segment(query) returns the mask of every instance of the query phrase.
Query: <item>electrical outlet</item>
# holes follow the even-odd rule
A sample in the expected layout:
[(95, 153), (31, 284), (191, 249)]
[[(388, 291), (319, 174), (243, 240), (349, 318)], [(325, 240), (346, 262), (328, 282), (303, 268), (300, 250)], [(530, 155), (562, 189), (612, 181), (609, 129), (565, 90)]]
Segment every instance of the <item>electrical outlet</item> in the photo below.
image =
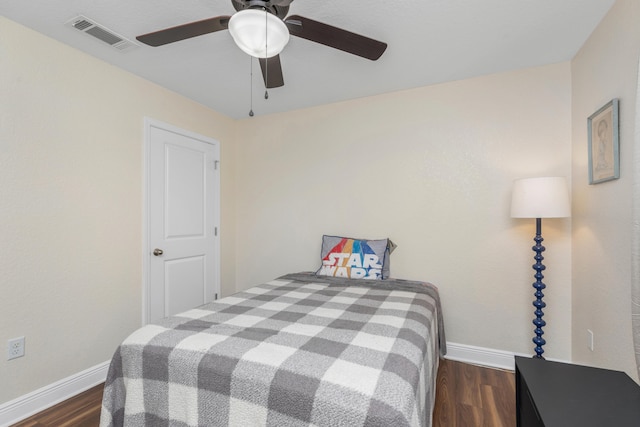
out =
[(7, 360), (10, 360), (24, 356), (25, 352), (25, 336), (8, 340), (7, 355)]
[(588, 329), (587, 330), (587, 345), (590, 351), (594, 351), (594, 335), (592, 331)]

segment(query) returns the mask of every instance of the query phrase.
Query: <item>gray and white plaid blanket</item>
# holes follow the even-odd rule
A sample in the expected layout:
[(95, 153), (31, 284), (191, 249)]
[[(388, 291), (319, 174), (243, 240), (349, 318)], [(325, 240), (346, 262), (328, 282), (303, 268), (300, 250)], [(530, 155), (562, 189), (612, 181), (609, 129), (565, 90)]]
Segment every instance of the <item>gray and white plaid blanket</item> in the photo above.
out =
[(444, 352), (444, 333), (437, 289), (429, 284), (393, 280), (377, 281), (318, 277), (312, 274), (302, 273), (286, 276), (141, 328), (130, 335), (119, 347), (113, 356), (105, 386), (100, 426), (283, 426), (430, 426), (438, 359)]

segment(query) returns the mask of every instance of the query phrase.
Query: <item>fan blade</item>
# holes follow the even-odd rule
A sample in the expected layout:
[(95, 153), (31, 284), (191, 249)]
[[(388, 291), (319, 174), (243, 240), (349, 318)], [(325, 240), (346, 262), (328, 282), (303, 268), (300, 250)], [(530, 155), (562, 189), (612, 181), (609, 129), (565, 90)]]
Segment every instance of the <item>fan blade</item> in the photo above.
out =
[(280, 87), (284, 85), (281, 63), (279, 55), (277, 55), (267, 59), (259, 58), (259, 60), (265, 85), (267, 89), (272, 88)]
[(291, 34), (296, 36), (334, 48), (359, 56), (372, 60), (376, 60), (383, 54), (387, 47), (387, 44), (370, 38), (300, 16), (294, 15), (286, 18), (285, 22)]
[(214, 32), (227, 29), (230, 16), (219, 16), (173, 27), (146, 34), (136, 37), (137, 40), (148, 45), (155, 47)]

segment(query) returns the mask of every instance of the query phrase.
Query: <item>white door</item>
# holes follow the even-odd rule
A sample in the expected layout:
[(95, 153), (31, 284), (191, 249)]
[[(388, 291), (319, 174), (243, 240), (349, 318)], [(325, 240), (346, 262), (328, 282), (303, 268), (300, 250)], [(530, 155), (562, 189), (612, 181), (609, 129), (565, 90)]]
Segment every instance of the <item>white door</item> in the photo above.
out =
[(217, 141), (184, 131), (159, 122), (146, 120), (146, 150), (147, 232), (145, 256), (147, 261), (146, 312), (146, 322), (151, 322), (186, 310), (216, 299), (219, 292), (219, 242), (218, 238), (219, 214), (219, 145)]

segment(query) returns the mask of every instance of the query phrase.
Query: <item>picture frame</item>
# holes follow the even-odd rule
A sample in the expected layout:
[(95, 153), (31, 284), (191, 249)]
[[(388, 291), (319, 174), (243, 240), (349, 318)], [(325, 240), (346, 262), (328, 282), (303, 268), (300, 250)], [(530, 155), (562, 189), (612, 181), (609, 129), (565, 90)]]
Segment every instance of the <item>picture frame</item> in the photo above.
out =
[(589, 185), (596, 184), (620, 178), (619, 141), (619, 99), (614, 98), (590, 116), (588, 118), (588, 151)]

